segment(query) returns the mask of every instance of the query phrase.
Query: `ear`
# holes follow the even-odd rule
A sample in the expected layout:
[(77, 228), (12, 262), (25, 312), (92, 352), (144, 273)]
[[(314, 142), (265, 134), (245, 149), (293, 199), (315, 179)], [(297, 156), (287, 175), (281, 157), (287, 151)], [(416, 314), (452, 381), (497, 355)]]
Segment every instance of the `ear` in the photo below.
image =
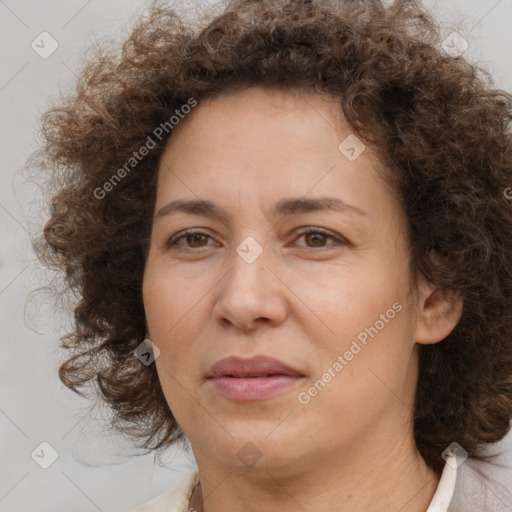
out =
[(455, 327), (460, 319), (463, 308), (463, 301), (461, 297), (454, 292), (437, 288), (426, 280), (423, 276), (420, 275), (418, 289), (418, 313), (414, 341), (423, 344), (431, 344), (439, 342), (448, 336)]

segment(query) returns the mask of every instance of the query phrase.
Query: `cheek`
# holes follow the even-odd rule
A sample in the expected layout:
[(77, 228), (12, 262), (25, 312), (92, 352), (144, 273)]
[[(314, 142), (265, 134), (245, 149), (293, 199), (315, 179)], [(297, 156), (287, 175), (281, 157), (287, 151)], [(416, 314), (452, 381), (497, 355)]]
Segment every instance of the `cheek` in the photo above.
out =
[[(171, 269), (160, 271), (155, 267), (148, 266), (143, 283), (143, 296), (148, 332), (152, 341), (161, 350), (161, 355), (156, 361), (159, 373), (165, 369), (172, 375), (178, 377), (187, 372), (197, 356), (197, 345), (196, 340), (200, 339), (201, 331), (208, 317), (211, 306), (208, 301), (207, 293), (211, 286), (207, 286), (206, 280), (196, 282), (193, 286), (177, 273)], [(161, 374), (167, 386), (173, 387), (172, 379), (169, 375)]]
[(406, 284), (395, 272), (391, 272), (380, 263), (360, 265), (328, 265), (328, 269), (322, 269), (313, 277), (302, 273), (301, 277), (289, 275), (287, 282), (300, 299), (337, 334), (355, 334), (354, 329), (364, 329), (368, 323), (372, 324), (396, 302), (403, 296), (403, 291)]
[[(380, 308), (374, 304), (368, 308), (366, 303), (360, 305), (357, 315), (339, 315), (338, 322), (335, 326), (337, 335), (324, 354), (321, 363), (308, 385), (302, 391), (301, 399), (310, 399), (311, 403), (303, 411), (315, 411), (323, 417), (322, 423), (326, 425), (335, 425), (339, 431), (339, 417), (350, 418), (350, 425), (343, 425), (343, 430), (354, 432), (375, 422), (387, 410), (393, 410), (402, 403), (408, 403), (414, 384), (411, 361), (412, 345), (408, 337), (408, 313), (405, 305), (396, 301), (387, 308)], [(381, 319), (380, 314), (384, 315), (385, 320)]]
[(396, 378), (403, 379), (397, 368), (402, 368), (406, 371), (412, 348), (412, 330), (411, 311), (408, 300), (408, 279), (394, 267), (386, 266), (376, 261), (374, 265), (368, 265), (359, 271), (356, 267), (348, 269), (338, 269), (338, 273), (331, 272), (331, 278), (320, 285), (303, 280), (302, 292), (308, 306), (322, 321), (314, 324), (329, 327), (318, 332), (313, 331), (309, 333), (317, 348), (323, 350), (321, 371), (327, 371), (340, 355), (348, 362), (343, 371), (344, 377), (337, 379), (338, 383), (344, 382), (345, 389), (352, 388), (363, 396), (368, 390), (373, 388), (372, 383), (376, 378), (369, 369), (391, 382)]
[(200, 309), (200, 300), (205, 291), (201, 281), (196, 279), (193, 283), (182, 276), (177, 270), (170, 267), (164, 267), (148, 262), (143, 281), (143, 297), (145, 312), (151, 334), (160, 338), (164, 337), (187, 322), (187, 315)]

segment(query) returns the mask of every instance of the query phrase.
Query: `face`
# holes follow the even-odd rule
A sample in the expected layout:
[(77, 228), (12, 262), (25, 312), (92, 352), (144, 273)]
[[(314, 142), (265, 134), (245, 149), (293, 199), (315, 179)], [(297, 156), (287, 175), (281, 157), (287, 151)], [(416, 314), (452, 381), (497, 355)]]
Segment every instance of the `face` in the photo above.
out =
[[(155, 362), (163, 391), (174, 416), (190, 440), (197, 459), (208, 459), (227, 468), (243, 468), (246, 454), (258, 459), (258, 468), (312, 467), (342, 453), (347, 456), (365, 446), (370, 456), (378, 454), (383, 442), (410, 435), (410, 420), (417, 376), (417, 343), (437, 341), (449, 332), (422, 329), (421, 293), (412, 285), (405, 215), (398, 200), (382, 179), (380, 166), (370, 148), (355, 144), (350, 127), (339, 113), (338, 100), (314, 94), (271, 91), (255, 87), (201, 103), (173, 132), (159, 167), (155, 214), (143, 285), (148, 335), (161, 352)], [(253, 359), (263, 355), (274, 360)]]

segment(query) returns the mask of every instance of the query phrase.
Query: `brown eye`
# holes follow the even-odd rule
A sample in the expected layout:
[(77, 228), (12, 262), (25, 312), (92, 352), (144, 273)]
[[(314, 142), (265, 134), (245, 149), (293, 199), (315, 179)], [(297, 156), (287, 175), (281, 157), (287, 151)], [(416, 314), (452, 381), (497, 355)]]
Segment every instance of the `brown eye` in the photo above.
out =
[(306, 241), (310, 242), (310, 245), (314, 247), (323, 246), (327, 238), (324, 234), (316, 232), (309, 232), (311, 233), (307, 233), (304, 235)]
[(203, 234), (197, 233), (199, 234), (188, 234), (184, 236), (184, 237), (188, 244), (192, 247), (201, 247), (205, 244), (200, 243), (207, 241), (208, 236)]
[[(344, 245), (344, 241), (341, 239), (327, 232), (318, 228), (314, 228), (305, 231), (299, 234), (298, 240), (303, 237), (306, 243), (305, 247), (312, 248), (324, 248), (339, 247), (340, 245)], [(333, 241), (332, 243), (327, 243), (329, 239)], [(300, 246), (305, 246), (302, 244), (297, 244)]]
[[(166, 244), (166, 248), (171, 249), (169, 248), (175, 247), (188, 249), (207, 247), (207, 241), (212, 238), (203, 232), (195, 231), (185, 232), (179, 233), (171, 238)], [(184, 239), (185, 243), (178, 243)]]

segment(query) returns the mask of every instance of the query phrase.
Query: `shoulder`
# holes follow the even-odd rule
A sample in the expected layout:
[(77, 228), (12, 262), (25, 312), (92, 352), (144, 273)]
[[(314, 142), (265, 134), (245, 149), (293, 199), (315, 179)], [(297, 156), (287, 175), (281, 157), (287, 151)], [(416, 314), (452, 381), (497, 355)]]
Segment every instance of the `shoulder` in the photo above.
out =
[(188, 506), (190, 497), (194, 487), (198, 481), (198, 471), (196, 470), (187, 475), (187, 476), (176, 485), (153, 499), (137, 508), (132, 512), (188, 512)]
[(512, 468), (509, 461), (499, 458), (491, 462), (486, 462), (468, 458), (457, 469), (457, 477), (453, 495), (448, 512), (510, 512), (512, 508), (512, 495), (510, 489), (512, 481)]

